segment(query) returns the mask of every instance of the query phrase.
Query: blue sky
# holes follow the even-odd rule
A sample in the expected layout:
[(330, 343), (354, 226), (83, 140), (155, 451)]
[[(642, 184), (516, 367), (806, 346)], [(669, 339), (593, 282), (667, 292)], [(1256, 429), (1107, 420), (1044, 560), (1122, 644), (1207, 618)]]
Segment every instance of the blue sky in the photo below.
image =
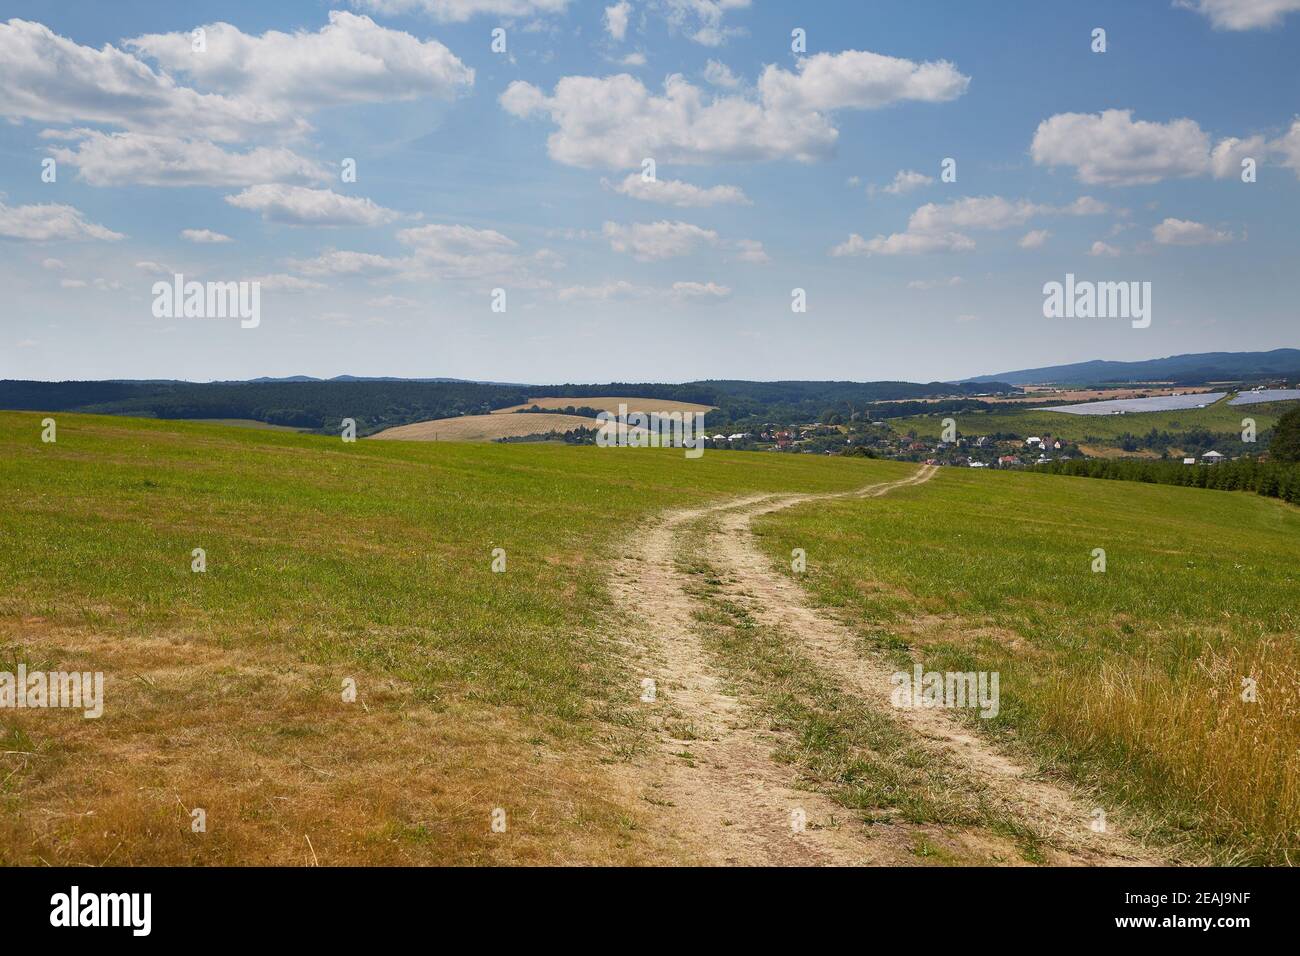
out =
[[(289, 374), (438, 376), (537, 382), (719, 378), (940, 379), (1080, 360), (1296, 346), (1300, 194), (1300, 0), (779, 4), (770, 0), (380, 0), (227, 3), (0, 2), (0, 274), (7, 296), (0, 327), (0, 378), (174, 377), (201, 380)], [(1042, 286), (1069, 273), (1088, 280), (1152, 283), (1152, 325), (1141, 330), (1120, 319), (1044, 319)], [(197, 281), (260, 281), (261, 325), (216, 318), (154, 318), (152, 284), (177, 272)], [(1255, 160), (1257, 181), (1241, 182), (1240, 161)], [(806, 290), (807, 312), (790, 310), (794, 288)], [(343, 159), (356, 160), (356, 182), (340, 180)], [(943, 159), (956, 160), (956, 182), (940, 180)], [(655, 158), (655, 182), (643, 182), (641, 158)], [(793, 29), (806, 31), (806, 52), (791, 51)], [(506, 53), (491, 50), (493, 29), (504, 28)], [(493, 289), (505, 289), (505, 312), (491, 311)], [(1106, 52), (1091, 50), (1096, 27), (1106, 29)], [(190, 32), (202, 26), (207, 47), (196, 53)], [(42, 182), (42, 161), (52, 157), (57, 178)]]

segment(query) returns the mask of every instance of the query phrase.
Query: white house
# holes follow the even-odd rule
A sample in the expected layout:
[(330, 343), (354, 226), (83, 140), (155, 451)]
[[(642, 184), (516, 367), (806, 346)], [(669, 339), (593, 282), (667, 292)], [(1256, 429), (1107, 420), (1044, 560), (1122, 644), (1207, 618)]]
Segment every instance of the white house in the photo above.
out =
[(1186, 457), (1182, 459), (1184, 465), (1195, 465), (1197, 460), (1193, 457)]
[(1202, 456), (1202, 460), (1208, 463), (1214, 463), (1222, 460), (1225, 456), (1215, 451), (1209, 451)]
[(1042, 445), (1042, 439), (1039, 437), (1029, 437), (1024, 441), (1025, 446), (1038, 447)]

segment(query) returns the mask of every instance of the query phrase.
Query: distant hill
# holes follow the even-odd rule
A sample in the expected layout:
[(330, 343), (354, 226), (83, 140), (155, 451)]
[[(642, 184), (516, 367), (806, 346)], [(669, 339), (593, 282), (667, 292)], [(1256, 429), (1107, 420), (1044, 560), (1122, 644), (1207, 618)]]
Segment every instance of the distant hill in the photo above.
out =
[(1212, 381), (1248, 381), (1277, 378), (1300, 379), (1300, 349), (1285, 348), (1262, 352), (1218, 352), (1187, 354), (1134, 362), (1105, 361), (1100, 360), (1007, 372), (969, 379), (973, 382), (1006, 382), (1014, 385), (1037, 384), (1086, 385), (1151, 381), (1172, 381), (1178, 384), (1202, 384)]

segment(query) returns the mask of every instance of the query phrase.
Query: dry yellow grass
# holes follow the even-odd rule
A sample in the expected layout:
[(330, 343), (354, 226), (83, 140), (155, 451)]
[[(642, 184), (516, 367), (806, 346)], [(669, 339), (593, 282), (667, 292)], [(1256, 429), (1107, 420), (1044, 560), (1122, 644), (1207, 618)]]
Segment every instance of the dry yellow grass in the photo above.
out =
[(495, 410), (492, 414), (496, 415), (513, 413), (520, 409), (536, 406), (545, 409), (559, 409), (567, 407), (592, 408), (617, 414), (620, 404), (625, 404), (629, 413), (638, 412), (644, 413), (705, 412), (711, 411), (716, 406), (670, 400), (623, 396), (615, 397), (544, 397), (531, 399), (525, 404)]
[(594, 418), (565, 415), (536, 413), (503, 415), (492, 414), (455, 417), (414, 423), (383, 430), (370, 437), (374, 439), (418, 441), (491, 441), (501, 438), (526, 436), (554, 431), (565, 432), (581, 427), (597, 429), (601, 424)]

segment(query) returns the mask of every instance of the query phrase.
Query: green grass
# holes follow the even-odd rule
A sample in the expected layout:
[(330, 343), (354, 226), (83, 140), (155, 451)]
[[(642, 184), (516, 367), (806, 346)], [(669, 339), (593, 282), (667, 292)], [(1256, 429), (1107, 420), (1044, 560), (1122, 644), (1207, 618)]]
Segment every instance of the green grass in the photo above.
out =
[[(658, 511), (692, 501), (757, 491), (846, 489), (863, 483), (861, 465), (847, 460), (718, 452), (687, 461), (680, 451), (433, 443), (381, 443), (173, 422), (58, 414), (58, 443), (41, 444), (39, 414), (3, 413), (0, 417), (0, 482), (7, 492), (0, 530), (8, 545), (0, 553), (0, 615), (34, 615), (129, 637), (179, 628), (228, 644), (271, 642), (310, 662), (354, 660), (413, 683), (428, 700), (456, 692), (573, 722), (617, 682), (610, 658), (592, 643), (602, 617), (610, 549)], [(205, 548), (208, 572), (191, 573), (191, 550)], [(506, 549), (507, 573), (491, 573), (492, 549)]]
[[(1001, 713), (987, 730), (1016, 738), (1090, 785), (1101, 785), (1115, 803), (1144, 809), (1173, 840), (1189, 840), (1225, 862), (1295, 862), (1300, 820), (1300, 725), (1295, 718), (1300, 676), (1300, 579), (1300, 509), (1243, 494), (1040, 475), (944, 469), (931, 483), (865, 502), (848, 500), (805, 506), (761, 519), (756, 528), (778, 567), (794, 546), (807, 549), (809, 571), (803, 584), (900, 661), (915, 659), (936, 670), (998, 670), (1001, 674)], [(1242, 677), (1258, 680), (1258, 702), (1240, 700)], [(1091, 572), (1093, 548), (1106, 550), (1106, 573)]]
[[(699, 600), (696, 618), (704, 644), (729, 682), (729, 693), (754, 703), (775, 731), (784, 732), (791, 742), (777, 751), (777, 758), (795, 766), (803, 778), (868, 823), (984, 829), (1003, 838), (1024, 861), (1039, 862), (1042, 837), (1011, 816), (976, 777), (954, 766), (886, 711), (844, 690), (837, 676), (815, 662), (786, 636), (757, 622), (749, 612), (721, 592), (717, 569), (710, 562), (706, 528), (699, 524), (688, 533), (678, 568), (691, 576), (691, 594)], [(953, 863), (946, 851), (921, 853)], [(888, 469), (876, 478), (896, 478), (891, 462)]]
[(896, 432), (906, 434), (914, 430), (919, 437), (939, 438), (944, 417), (954, 417), (960, 434), (970, 436), (1009, 434), (1024, 437), (1048, 434), (1077, 442), (1112, 441), (1125, 434), (1146, 435), (1151, 429), (1176, 434), (1202, 427), (1216, 434), (1240, 434), (1242, 418), (1253, 418), (1260, 433), (1272, 427), (1280, 416), (1296, 406), (1296, 402), (1277, 402), (1243, 406), (1230, 406), (1227, 397), (1203, 409), (1133, 413), (1121, 415), (1081, 415), (1032, 409), (1008, 409), (989, 412), (969, 412), (926, 415), (893, 420), (891, 424)]

